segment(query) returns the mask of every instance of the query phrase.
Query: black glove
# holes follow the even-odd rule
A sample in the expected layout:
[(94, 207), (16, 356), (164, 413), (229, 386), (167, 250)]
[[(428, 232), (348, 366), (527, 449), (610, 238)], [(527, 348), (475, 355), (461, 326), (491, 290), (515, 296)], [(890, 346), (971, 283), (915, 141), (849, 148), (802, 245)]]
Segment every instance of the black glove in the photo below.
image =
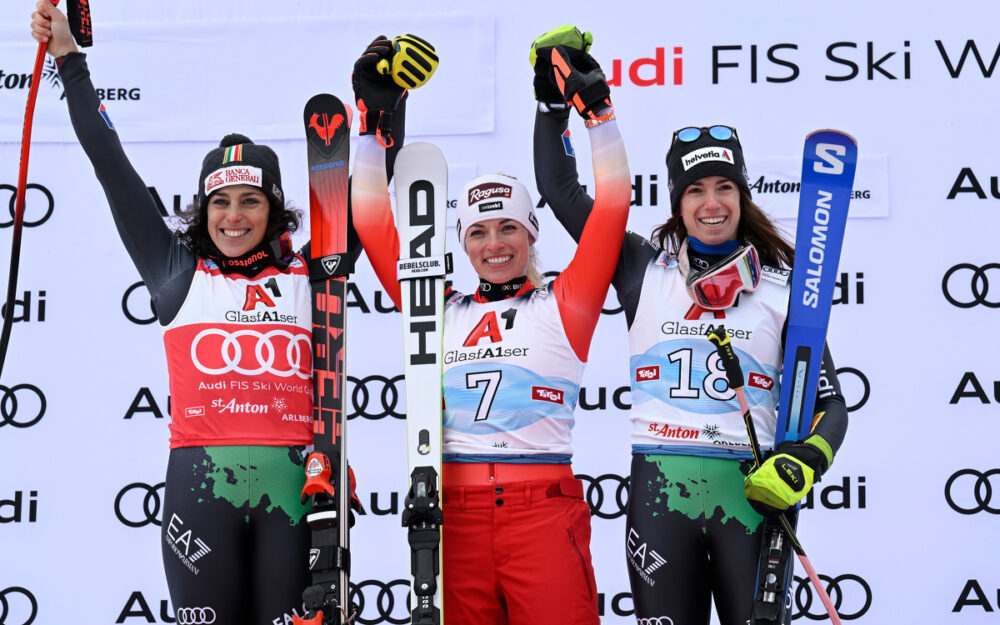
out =
[(562, 93), (553, 81), (550, 57), (552, 47), (558, 45), (565, 47), (572, 62), (587, 52), (592, 44), (593, 38), (590, 32), (582, 32), (573, 25), (563, 25), (547, 32), (537, 38), (532, 44), (529, 54), (529, 61), (533, 67), (535, 76), (533, 82), (536, 100), (548, 104), (561, 104), (565, 103)]
[(407, 98), (407, 90), (397, 85), (389, 74), (379, 73), (378, 66), (381, 61), (391, 64), (395, 52), (393, 43), (384, 36), (378, 36), (366, 49), (355, 63), (352, 75), (352, 83), (360, 120), (360, 135), (375, 134), (383, 147), (391, 147), (393, 143), (391, 132), (393, 115), (400, 102)]
[(610, 99), (610, 90), (604, 74), (596, 60), (587, 53), (573, 52), (563, 46), (554, 46), (551, 51), (550, 58), (553, 80), (560, 91), (564, 100), (573, 106), (589, 125), (613, 118), (613, 109)]

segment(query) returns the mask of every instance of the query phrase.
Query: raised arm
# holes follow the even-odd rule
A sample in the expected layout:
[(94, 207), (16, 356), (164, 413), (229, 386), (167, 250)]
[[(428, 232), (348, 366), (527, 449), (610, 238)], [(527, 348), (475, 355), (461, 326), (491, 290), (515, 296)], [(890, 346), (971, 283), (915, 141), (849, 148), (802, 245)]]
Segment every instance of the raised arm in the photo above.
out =
[(589, 130), (596, 187), (594, 202), (580, 234), (577, 250), (572, 261), (554, 282), (553, 288), (567, 336), (578, 358), (587, 360), (590, 342), (617, 263), (627, 221), (631, 195), (627, 158), (609, 97), (610, 93), (605, 77), (597, 63), (588, 54), (576, 55), (573, 60), (564, 46), (541, 49), (539, 56), (551, 64), (554, 81), (563, 99), (571, 103), (584, 120)]
[(353, 174), (351, 196), (353, 224), (375, 272), (387, 293), (396, 306), (400, 307), (400, 288), (396, 273), (399, 250), (398, 232), (394, 222), (388, 190), (385, 163), (385, 148), (379, 145), (375, 135), (363, 135), (359, 139)]
[(196, 264), (196, 257), (182, 245), (164, 222), (145, 184), (127, 158), (111, 119), (98, 98), (90, 77), (85, 55), (76, 51), (65, 17), (58, 9), (43, 1), (38, 3), (32, 24), (33, 35), (37, 39), (47, 33), (50, 53), (56, 58), (65, 91), (71, 122), (82, 147), (93, 165), (97, 178), (104, 190), (121, 240), (152, 296), (159, 320), (164, 324), (169, 322), (177, 312)]

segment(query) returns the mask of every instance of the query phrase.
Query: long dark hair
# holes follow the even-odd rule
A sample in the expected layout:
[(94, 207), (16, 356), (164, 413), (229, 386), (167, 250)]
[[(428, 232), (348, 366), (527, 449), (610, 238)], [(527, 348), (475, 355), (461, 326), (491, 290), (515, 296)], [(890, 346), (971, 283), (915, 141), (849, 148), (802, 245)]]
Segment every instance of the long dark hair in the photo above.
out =
[[(756, 248), (762, 264), (774, 267), (792, 268), (794, 259), (794, 248), (785, 238), (777, 227), (760, 208), (755, 204), (747, 193), (741, 189), (740, 193), (741, 197), (740, 201), (741, 215), (736, 237), (752, 243)], [(679, 211), (666, 222), (653, 230), (652, 240), (668, 251), (677, 252), (682, 242), (688, 234)]]
[[(178, 231), (179, 240), (200, 257), (207, 258), (218, 258), (221, 254), (209, 236), (207, 229), (207, 200), (204, 208), (192, 203), (179, 215), (182, 226)], [(287, 202), (280, 210), (274, 210), (273, 205), (269, 209), (268, 222), (263, 241), (267, 242), (275, 239), (284, 232), (293, 233), (300, 227), (302, 212)]]

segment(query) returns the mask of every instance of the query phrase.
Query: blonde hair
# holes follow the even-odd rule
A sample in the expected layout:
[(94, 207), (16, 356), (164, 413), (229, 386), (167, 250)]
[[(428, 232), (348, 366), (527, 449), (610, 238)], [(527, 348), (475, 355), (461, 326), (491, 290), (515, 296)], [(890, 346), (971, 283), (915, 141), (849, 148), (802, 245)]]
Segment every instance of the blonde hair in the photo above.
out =
[(544, 280), (538, 268), (538, 254), (533, 243), (529, 245), (529, 256), (526, 271), (527, 279), (537, 288), (538, 288), (544, 285)]

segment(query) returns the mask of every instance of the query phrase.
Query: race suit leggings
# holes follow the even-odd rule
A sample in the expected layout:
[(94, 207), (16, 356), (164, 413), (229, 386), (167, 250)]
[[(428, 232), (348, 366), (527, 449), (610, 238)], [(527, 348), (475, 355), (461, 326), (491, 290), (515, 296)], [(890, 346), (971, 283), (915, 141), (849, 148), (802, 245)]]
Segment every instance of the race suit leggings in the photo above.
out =
[(626, 559), (638, 625), (708, 625), (713, 599), (720, 625), (746, 625), (752, 605), (760, 543), (762, 516), (753, 510), (743, 495), (743, 477), (738, 460), (671, 455), (635, 455), (632, 460), (626, 530)]
[(305, 479), (301, 446), (212, 446), (174, 448), (169, 454), (161, 532), (163, 563), (177, 624), (212, 623), (216, 625), (283, 625), (294, 614), (302, 615), (302, 593), (310, 579), (308, 571), (309, 530), (303, 519), (307, 508), (299, 500)]

